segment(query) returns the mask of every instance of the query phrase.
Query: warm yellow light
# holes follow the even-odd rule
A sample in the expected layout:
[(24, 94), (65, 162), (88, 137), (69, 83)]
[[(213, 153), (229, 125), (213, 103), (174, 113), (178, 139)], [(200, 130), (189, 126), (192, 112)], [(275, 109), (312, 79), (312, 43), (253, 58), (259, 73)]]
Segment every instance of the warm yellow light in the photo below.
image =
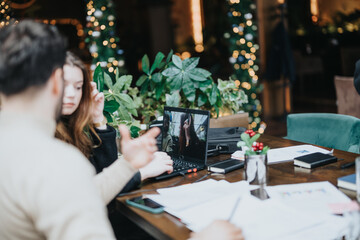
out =
[(253, 78), (253, 80), (257, 81), (258, 80), (258, 76), (256, 75), (254, 75)]
[(249, 27), (250, 26), (252, 25), (252, 21), (251, 20), (247, 20), (246, 23)]
[(233, 30), (234, 33), (238, 33), (239, 31), (240, 30), (236, 27), (234, 27)]
[(107, 66), (108, 68), (112, 66), (112, 64), (111, 63), (107, 63)]
[(238, 58), (239, 52), (238, 51), (234, 51), (232, 56), (234, 57), (232, 58)]
[(246, 40), (243, 38), (241, 38), (240, 41), (241, 44), (245, 44)]
[(195, 51), (198, 52), (203, 52), (204, 50), (204, 46), (201, 44), (199, 44), (195, 46)]
[[(251, 96), (252, 99), (256, 99), (256, 94), (254, 93), (252, 93)], [(257, 117), (256, 115), (255, 117), (255, 113), (254, 114), (255, 118), (256, 117)]]
[(113, 48), (116, 48), (117, 45), (114, 43), (110, 46)]
[(344, 32), (342, 28), (338, 27), (340, 28), (337, 28), (338, 33), (342, 34)]
[(115, 60), (112, 62), (114, 66), (117, 66), (118, 65), (118, 61), (116, 60)]
[(234, 64), (234, 67), (237, 71), (240, 67), (239, 64), (235, 63), (237, 64)]
[(200, 52), (204, 51), (203, 42), (202, 25), (201, 6), (200, 0), (191, 0), (192, 23), (193, 29), (193, 36), (195, 44), (195, 51)]
[(105, 41), (104, 39), (103, 44), (105, 47), (108, 43), (108, 41), (106, 40)]
[[(253, 114), (254, 117), (258, 117), (259, 115), (259, 113), (255, 111)], [(252, 95), (251, 93), (252, 98), (255, 99), (256, 97), (256, 95), (257, 94), (255, 94), (253, 93)], [(254, 98), (253, 95), (254, 94), (255, 96)]]
[(113, 20), (112, 22), (111, 20), (109, 23), (109, 26), (113, 26), (114, 24)]
[(250, 42), (248, 42), (247, 45), (250, 49), (252, 47), (252, 43)]
[(103, 5), (101, 8), (102, 11), (105, 11), (106, 9), (105, 5), (104, 7)]
[(92, 52), (92, 56), (95, 58), (99, 57), (98, 56), (98, 53), (94, 52), (93, 54)]
[(241, 53), (243, 56), (244, 54), (245, 56), (246, 52), (245, 50), (241, 50), (240, 54)]
[(111, 66), (109, 69), (109, 72), (113, 72), (114, 70), (113, 66), (112, 68)]
[(103, 30), (107, 27), (105, 25), (101, 25), (100, 28), (102, 30)]
[(97, 21), (93, 23), (95, 24), (94, 25), (95, 27), (99, 25), (99, 22)]
[(95, 17), (93, 15), (90, 19), (91, 22), (94, 22), (95, 21)]
[(91, 15), (92, 13), (92, 11), (88, 11), (87, 14), (87, 15)]
[(254, 62), (256, 60), (256, 56), (252, 54), (251, 57), (251, 58)]
[(185, 51), (185, 53), (184, 51), (181, 55), (181, 59), (183, 59), (183, 60), (191, 57), (191, 56), (190, 52)]
[(248, 63), (251, 67), (254, 63), (252, 60), (249, 60)]
[(310, 0), (310, 9), (312, 16), (312, 20), (313, 22), (317, 22), (318, 20), (319, 13), (318, 0)]
[(88, 33), (88, 35), (92, 35), (93, 31), (91, 30), (89, 30)]
[(249, 53), (246, 53), (245, 56), (246, 59), (250, 59), (250, 57), (251, 57)]
[(255, 51), (257, 50), (253, 47), (249, 50), (253, 53), (257, 52)]
[(110, 38), (110, 42), (113, 43), (115, 40), (115, 38)]
[(237, 88), (238, 87), (240, 86), (240, 81), (239, 80), (235, 80), (235, 84)]

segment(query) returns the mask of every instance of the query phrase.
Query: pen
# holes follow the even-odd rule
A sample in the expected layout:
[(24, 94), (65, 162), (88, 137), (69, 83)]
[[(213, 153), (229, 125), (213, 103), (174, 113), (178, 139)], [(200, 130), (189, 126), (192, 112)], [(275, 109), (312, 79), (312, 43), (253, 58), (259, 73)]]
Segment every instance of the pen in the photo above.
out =
[(238, 197), (236, 201), (233, 209), (230, 216), (229, 217), (228, 221), (231, 222), (231, 220), (237, 208), (238, 204), (240, 200), (240, 197)]
[(341, 169), (343, 169), (351, 167), (355, 165), (355, 162), (352, 162), (348, 163), (341, 165)]

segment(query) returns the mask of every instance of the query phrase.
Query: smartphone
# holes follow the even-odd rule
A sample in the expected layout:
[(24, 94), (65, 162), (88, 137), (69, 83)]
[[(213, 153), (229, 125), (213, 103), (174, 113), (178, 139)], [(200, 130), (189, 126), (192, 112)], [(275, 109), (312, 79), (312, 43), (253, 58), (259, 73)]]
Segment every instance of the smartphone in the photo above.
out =
[(164, 207), (163, 206), (148, 198), (141, 196), (140, 197), (130, 198), (132, 199), (127, 199), (126, 202), (129, 205), (138, 208), (151, 213), (158, 214), (163, 212), (164, 211)]

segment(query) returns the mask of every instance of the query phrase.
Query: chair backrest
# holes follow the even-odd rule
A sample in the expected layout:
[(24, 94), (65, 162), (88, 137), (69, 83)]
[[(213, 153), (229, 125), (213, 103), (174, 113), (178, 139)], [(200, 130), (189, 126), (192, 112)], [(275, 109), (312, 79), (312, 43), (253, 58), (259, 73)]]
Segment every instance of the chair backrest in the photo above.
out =
[(337, 100), (338, 113), (341, 114), (350, 115), (355, 117), (360, 118), (360, 96), (357, 92), (354, 86), (354, 78), (352, 77), (336, 76), (334, 78)]
[(300, 114), (289, 114), (287, 118), (287, 138), (293, 140), (341, 150), (351, 152), (360, 153), (360, 119), (347, 115), (328, 113), (302, 113)]
[(227, 116), (220, 117), (216, 119), (210, 119), (210, 128), (215, 128), (234, 127), (243, 127), (248, 128), (249, 123), (248, 118), (248, 113), (240, 113), (236, 114)]

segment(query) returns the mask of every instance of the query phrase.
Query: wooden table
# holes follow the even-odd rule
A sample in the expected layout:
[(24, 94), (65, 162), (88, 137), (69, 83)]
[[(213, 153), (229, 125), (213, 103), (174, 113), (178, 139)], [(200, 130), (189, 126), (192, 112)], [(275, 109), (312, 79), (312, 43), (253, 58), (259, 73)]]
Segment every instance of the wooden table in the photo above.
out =
[[(337, 178), (354, 173), (356, 168), (339, 169), (341, 165), (352, 161), (359, 155), (334, 149), (334, 154), (340, 161), (310, 170), (293, 166), (293, 162), (287, 162), (276, 164), (268, 165), (268, 185), (273, 185), (324, 181), (328, 181), (337, 186)], [(118, 210), (124, 215), (155, 238), (158, 239), (187, 239), (191, 231), (176, 218), (166, 213), (158, 214), (152, 214), (133, 207), (128, 206), (123, 202), (128, 198), (141, 195), (140, 194), (118, 198), (117, 205)], [(260, 141), (272, 148), (284, 147), (298, 145), (303, 143), (266, 135), (261, 136)], [(154, 189), (166, 187), (178, 181), (184, 177), (181, 176), (161, 181), (154, 181), (150, 180), (144, 183), (142, 189)], [(230, 182), (236, 182), (244, 179), (244, 170), (240, 169), (224, 175), (211, 176), (211, 178), (218, 180), (224, 179)], [(192, 183), (208, 173), (205, 169), (200, 172), (189, 174), (178, 184)], [(208, 164), (227, 159), (230, 155), (222, 155), (208, 159)], [(355, 192), (343, 190), (345, 194), (354, 199), (356, 198)], [(145, 192), (148, 193), (155, 193), (155, 191)]]

